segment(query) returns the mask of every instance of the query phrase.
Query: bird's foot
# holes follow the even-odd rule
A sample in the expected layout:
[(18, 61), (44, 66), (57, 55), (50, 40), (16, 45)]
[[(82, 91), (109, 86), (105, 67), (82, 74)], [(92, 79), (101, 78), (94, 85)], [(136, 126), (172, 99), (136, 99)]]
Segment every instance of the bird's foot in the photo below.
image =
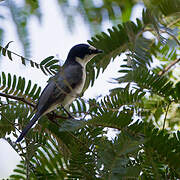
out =
[(74, 118), (61, 104), (61, 108), (65, 111), (68, 116), (67, 119), (73, 119)]
[(68, 114), (68, 117), (59, 115), (54, 112), (49, 113), (48, 115), (48, 119), (52, 121), (53, 120), (54, 122), (57, 118), (64, 119), (71, 119), (74, 117), (72, 116), (71, 115), (66, 109), (62, 109)]
[(50, 112), (52, 113), (47, 114), (48, 119), (53, 123), (54, 123), (58, 126), (61, 127), (61, 126), (57, 120), (56, 121), (57, 117), (57, 114), (54, 112)]

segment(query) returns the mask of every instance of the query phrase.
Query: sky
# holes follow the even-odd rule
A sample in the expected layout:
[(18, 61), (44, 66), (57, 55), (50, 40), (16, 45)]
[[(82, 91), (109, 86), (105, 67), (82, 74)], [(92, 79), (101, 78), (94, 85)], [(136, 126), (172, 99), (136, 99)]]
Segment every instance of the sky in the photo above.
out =
[[(45, 1), (41, 0), (41, 7), (43, 15), (43, 21), (40, 26), (36, 18), (31, 18), (29, 25), (30, 35), (32, 44), (31, 49), (31, 59), (39, 63), (45, 58), (52, 55), (57, 57), (63, 61), (66, 59), (67, 54), (72, 46), (81, 43), (87, 43), (91, 36), (86, 26), (80, 17), (76, 17), (76, 25), (73, 31), (74, 33), (69, 32), (65, 26), (65, 22), (63, 17), (59, 9), (56, 4), (56, 1), (48, 0)], [(114, 62), (110, 64), (103, 74), (96, 80), (94, 86), (86, 91), (83, 98), (91, 98), (96, 97), (100, 95), (105, 95), (109, 93), (109, 89), (116, 86), (110, 83), (112, 77), (118, 77), (118, 71), (123, 58), (123, 55), (121, 58), (117, 57)], [(38, 83), (42, 88), (44, 88), (49, 77), (44, 75), (40, 70), (29, 68), (25, 68), (19, 60), (11, 62), (6, 57), (2, 59), (0, 66), (1, 71), (14, 73), (19, 76), (26, 77), (27, 80), (31, 79), (34, 83)], [(0, 179), (7, 178), (18, 163), (20, 158), (17, 154), (5, 140), (0, 139), (0, 157), (1, 161), (0, 166)], [(21, 55), (23, 54), (22, 49), (17, 39), (16, 32), (8, 13), (4, 8), (0, 7), (0, 10), (2, 10), (8, 20), (3, 22), (4, 29), (6, 29), (5, 40), (5, 44), (11, 41), (15, 41), (11, 44), (9, 49)], [(142, 6), (136, 6), (133, 12), (131, 20), (135, 20), (138, 15), (141, 14)], [(107, 28), (111, 28), (112, 24), (108, 22), (104, 22), (103, 26), (105, 33)]]

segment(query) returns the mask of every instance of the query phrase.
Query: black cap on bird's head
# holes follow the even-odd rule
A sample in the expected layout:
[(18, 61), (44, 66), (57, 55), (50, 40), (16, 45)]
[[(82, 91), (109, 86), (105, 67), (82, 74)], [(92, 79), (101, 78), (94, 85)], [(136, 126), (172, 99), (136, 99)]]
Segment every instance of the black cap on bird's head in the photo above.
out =
[(68, 55), (67, 59), (75, 59), (77, 58), (82, 60), (83, 61), (87, 61), (87, 62), (91, 59), (98, 54), (104, 52), (101, 50), (97, 49), (94, 47), (87, 44), (80, 44), (73, 46), (70, 51)]

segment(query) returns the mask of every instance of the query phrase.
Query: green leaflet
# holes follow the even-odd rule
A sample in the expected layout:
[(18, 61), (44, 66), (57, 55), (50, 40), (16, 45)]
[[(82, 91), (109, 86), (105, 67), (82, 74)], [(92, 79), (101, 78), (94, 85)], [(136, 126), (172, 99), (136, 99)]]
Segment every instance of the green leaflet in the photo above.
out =
[(50, 56), (46, 58), (39, 64), (38, 64), (35, 62), (31, 60), (17, 54), (9, 50), (8, 51), (9, 44), (12, 42), (10, 42), (4, 47), (0, 46), (0, 50), (2, 54), (3, 55), (7, 57), (12, 61), (14, 60), (14, 56), (18, 57), (22, 64), (25, 66), (29, 64), (30, 64), (30, 66), (34, 68), (41, 69), (42, 72), (46, 75), (54, 75), (58, 70), (59, 64), (59, 60), (55, 59), (54, 60), (54, 56)]
[(31, 80), (29, 80), (26, 86), (26, 82), (25, 78), (19, 77), (17, 79), (16, 75), (13, 75), (13, 79), (12, 76), (9, 72), (7, 77), (3, 71), (2, 74), (0, 76), (0, 89), (7, 94), (20, 96), (21, 97), (23, 96), (31, 98), (34, 100), (37, 100), (39, 97), (40, 91), (41, 93), (41, 88), (36, 85), (38, 84), (36, 84), (32, 86), (31, 84)]
[(161, 76), (150, 71), (142, 67), (141, 67), (127, 71), (127, 73), (123, 76), (116, 79), (119, 83), (124, 83), (128, 82), (129, 83), (133, 82), (137, 84), (137, 86), (141, 89), (146, 89), (154, 93), (167, 98), (167, 99), (171, 99), (174, 94), (173, 82), (172, 82), (167, 78), (165, 76)]
[[(143, 36), (142, 35), (145, 30), (145, 28), (151, 26), (153, 31), (156, 33), (158, 38), (162, 40), (163, 45), (167, 40), (160, 35), (160, 30), (164, 26), (160, 27), (157, 17), (155, 17), (149, 9), (143, 11), (143, 16), (142, 20), (137, 19), (137, 24), (131, 21), (126, 22), (121, 25), (120, 24), (109, 29), (107, 34), (103, 32), (97, 35), (87, 42), (88, 43), (104, 51), (104, 53), (94, 58), (94, 61), (91, 61), (88, 65), (87, 70), (90, 76), (85, 85), (85, 89), (90, 85), (92, 86), (96, 78), (98, 77), (100, 70), (104, 71), (112, 59), (116, 58), (120, 54), (127, 51), (130, 58), (131, 56), (131, 62), (134, 66), (141, 65), (145, 67), (146, 65), (151, 66), (152, 60), (152, 47), (154, 43), (153, 39), (148, 39)], [(96, 68), (98, 75), (94, 76)], [(91, 68), (92, 65), (94, 68)], [(164, 29), (167, 30), (169, 29)]]

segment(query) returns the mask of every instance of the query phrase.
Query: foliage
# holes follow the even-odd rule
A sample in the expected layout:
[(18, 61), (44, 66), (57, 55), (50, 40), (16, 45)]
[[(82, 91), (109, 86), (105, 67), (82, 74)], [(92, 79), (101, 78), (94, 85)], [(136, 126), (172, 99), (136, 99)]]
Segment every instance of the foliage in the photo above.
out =
[(10, 73), (6, 76), (4, 72), (3, 71), (0, 77), (0, 84), (2, 84), (0, 88), (1, 91), (7, 94), (10, 94), (19, 96), (27, 98), (29, 101), (30, 97), (32, 100), (37, 100), (39, 96), (41, 89), (39, 86), (38, 88), (36, 83), (32, 88), (31, 85), (31, 80), (28, 81), (27, 87), (26, 88), (25, 82), (25, 78), (19, 77), (18, 79), (15, 74), (12, 79), (12, 77)]
[[(79, 1), (76, 6), (84, 11), (89, 22), (92, 22), (92, 28), (96, 22), (102, 22), (103, 17), (102, 13), (104, 9), (107, 9), (108, 14), (114, 21), (118, 21), (119, 16), (127, 21), (108, 29), (108, 33), (102, 32), (91, 38), (88, 42), (92, 45), (105, 51), (88, 64), (87, 70), (88, 76), (84, 90), (93, 85), (100, 73), (105, 71), (112, 60), (119, 60), (120, 53), (124, 53), (126, 57), (121, 64), (119, 71), (119, 77), (112, 80), (120, 86), (110, 90), (110, 93), (104, 97), (85, 100), (83, 97), (78, 97), (73, 103), (70, 108), (71, 114), (75, 117), (74, 119), (58, 118), (59, 114), (65, 116), (65, 112), (59, 107), (55, 112), (57, 116), (50, 114), (40, 119), (38, 124), (31, 130), (21, 144), (15, 144), (11, 139), (9, 135), (17, 137), (19, 133), (32, 116), (32, 109), (40, 94), (41, 89), (37, 84), (33, 84), (30, 79), (27, 83), (26, 77), (22, 78), (7, 72), (2, 72), (0, 78), (0, 85), (1, 95), (0, 104), (1, 114), (0, 124), (1, 128), (0, 133), (0, 137), (4, 138), (21, 157), (22, 161), (15, 169), (9, 179), (110, 179), (114, 180), (118, 179), (180, 179), (180, 132), (178, 131), (180, 126), (180, 110), (179, 106), (180, 98), (180, 86), (178, 69), (180, 60), (179, 55), (179, 38), (178, 33), (174, 34), (175, 30), (179, 29), (179, 25), (180, 19), (179, 14), (180, 0), (173, 0), (172, 4), (170, 0), (153, 1), (144, 1), (146, 8), (142, 13), (142, 19), (137, 19), (136, 22), (128, 21), (135, 1), (120, 2), (115, 0), (109, 1), (104, 0), (102, 4), (96, 6), (94, 1)], [(18, 56), (23, 64), (27, 68), (37, 68), (47, 75), (56, 73), (58, 69), (58, 61), (51, 56), (46, 58), (39, 64), (31, 60), (29, 60), (9, 50), (9, 43), (4, 47), (0, 46), (1, 54), (14, 62), (14, 56)], [(70, 4), (67, 0), (62, 1), (58, 0), (59, 4), (68, 20), (72, 20), (71, 14), (66, 14)], [(38, 1), (26, 1), (31, 14), (37, 13)], [(122, 9), (122, 14), (116, 15), (116, 6)], [(153, 38), (147, 38), (146, 32), (151, 33)], [(155, 62), (160, 63), (157, 66)], [(176, 66), (174, 70), (171, 69)]]
[[(90, 1), (85, 1), (81, 0), (74, 4), (67, 0), (58, 0), (60, 7), (61, 13), (62, 11), (67, 21), (67, 24), (71, 32), (73, 28), (72, 24), (74, 24), (74, 17), (73, 19), (74, 14), (79, 14), (80, 12), (80, 15), (85, 22), (88, 22), (89, 27), (91, 32), (95, 32), (100, 31), (98, 30), (102, 28), (102, 22), (105, 21), (111, 20), (112, 24), (117, 24), (118, 21), (126, 21), (130, 19), (131, 11), (134, 5), (135, 5), (135, 1), (133, 0), (122, 1), (114, 0), (108, 1), (110, 0), (103, 0), (102, 2), (98, 1), (88, 0)], [(129, 7), (127, 8), (124, 7)]]

